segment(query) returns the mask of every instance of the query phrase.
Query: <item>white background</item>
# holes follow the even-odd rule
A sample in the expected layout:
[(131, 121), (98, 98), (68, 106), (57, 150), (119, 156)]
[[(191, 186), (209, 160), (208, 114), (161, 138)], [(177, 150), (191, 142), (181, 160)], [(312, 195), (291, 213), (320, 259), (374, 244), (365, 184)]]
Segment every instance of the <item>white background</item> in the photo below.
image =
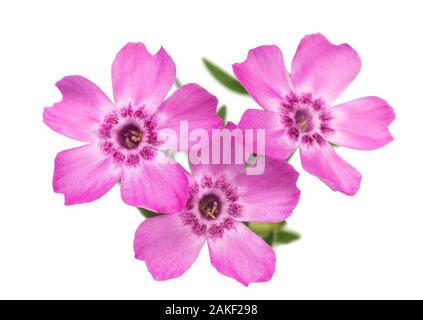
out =
[[(422, 34), (423, 26), (421, 1), (224, 1), (73, 1), (1, 1), (0, 6), (0, 243), (0, 298), (174, 298), (220, 299), (367, 298), (423, 298), (423, 218), (422, 193), (423, 55)], [(81, 144), (55, 133), (42, 123), (42, 108), (62, 99), (54, 83), (66, 75), (80, 74), (94, 81), (110, 96), (111, 92), (110, 68), (116, 52), (129, 41), (143, 41), (153, 52), (163, 45), (176, 62), (178, 75), (183, 82), (198, 82), (229, 106), (230, 119), (237, 122), (245, 108), (258, 108), (252, 100), (228, 92), (212, 79), (200, 63), (204, 55), (230, 70), (231, 63), (243, 61), (249, 49), (264, 44), (276, 44), (282, 48), (288, 66), (301, 39), (307, 33), (321, 32), (335, 43), (349, 42), (359, 53), (363, 61), (362, 72), (339, 101), (345, 101), (367, 95), (376, 95), (388, 100), (398, 116), (391, 128), (395, 141), (382, 149), (370, 152), (341, 149), (340, 153), (363, 174), (361, 190), (352, 198), (333, 192), (314, 177), (302, 174), (298, 182), (303, 197), (288, 225), (302, 234), (300, 242), (277, 249), (277, 269), (271, 282), (244, 287), (232, 279), (222, 276), (210, 265), (206, 246), (192, 268), (181, 278), (165, 282), (154, 282), (143, 262), (134, 259), (132, 245), (133, 235), (142, 218), (135, 209), (122, 204), (117, 187), (95, 203), (68, 207), (63, 206), (63, 196), (53, 193), (51, 184), (54, 158), (57, 152)], [(303, 174), (297, 157), (293, 164)]]

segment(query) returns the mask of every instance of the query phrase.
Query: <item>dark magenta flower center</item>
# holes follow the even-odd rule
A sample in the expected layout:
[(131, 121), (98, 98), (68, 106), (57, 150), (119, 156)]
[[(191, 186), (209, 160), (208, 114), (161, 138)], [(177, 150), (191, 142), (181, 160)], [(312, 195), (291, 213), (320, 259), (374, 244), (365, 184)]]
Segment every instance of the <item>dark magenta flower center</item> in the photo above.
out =
[(185, 210), (181, 216), (183, 223), (191, 227), (193, 232), (199, 236), (206, 236), (213, 239), (221, 238), (226, 230), (233, 228), (235, 224), (235, 218), (242, 216), (242, 206), (236, 202), (240, 199), (236, 188), (223, 177), (225, 176), (215, 177), (204, 175), (198, 183), (194, 183), (189, 186), (189, 197), (187, 201)]
[(219, 197), (214, 194), (209, 194), (205, 195), (200, 199), (199, 204), (199, 210), (201, 214), (205, 219), (212, 220), (216, 219), (220, 214), (221, 212), (221, 208), (222, 206)]
[(137, 147), (140, 143), (142, 139), (142, 133), (138, 126), (134, 124), (129, 124), (127, 125), (126, 125), (120, 130), (119, 135), (119, 141), (122, 147), (123, 147), (127, 149), (133, 149)]
[(306, 133), (311, 131), (314, 129), (313, 118), (311, 114), (306, 110), (301, 110), (301, 109), (297, 111), (296, 112), (294, 117), (297, 129), (302, 133)]
[(281, 117), (282, 123), (287, 130), (288, 137), (294, 142), (300, 142), (304, 144), (311, 145), (315, 142), (320, 145), (324, 145), (327, 139), (334, 131), (331, 127), (331, 122), (332, 118), (330, 110), (326, 106), (324, 101), (320, 99), (313, 99), (312, 94), (306, 94), (298, 95), (290, 92), (283, 100), (281, 108)]

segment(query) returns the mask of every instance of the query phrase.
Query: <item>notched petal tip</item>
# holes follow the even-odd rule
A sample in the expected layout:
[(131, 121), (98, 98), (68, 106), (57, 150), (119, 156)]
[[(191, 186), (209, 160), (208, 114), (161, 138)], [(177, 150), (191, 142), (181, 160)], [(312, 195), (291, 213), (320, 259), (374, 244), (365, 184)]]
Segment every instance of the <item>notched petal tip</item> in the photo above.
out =
[(160, 46), (160, 47), (156, 52), (150, 51), (146, 45), (142, 42), (128, 42), (126, 45), (121, 48), (117, 55), (123, 51), (126, 50), (137, 50), (144, 51), (144, 53), (149, 55), (150, 57), (154, 57), (160, 55), (164, 55), (169, 56), (169, 55), (163, 46)]
[(101, 120), (102, 115), (107, 112), (115, 108), (107, 96), (103, 93), (99, 87), (89, 80), (81, 76), (67, 76), (56, 83), (56, 86), (61, 93), (62, 97), (61, 101), (55, 103), (51, 106), (43, 108), (43, 122), (54, 131), (70, 138), (84, 142), (93, 142), (96, 138), (93, 132), (93, 128), (97, 126)]
[(130, 42), (123, 47), (117, 54), (112, 65), (112, 80), (113, 92), (116, 105), (120, 106), (129, 104), (136, 105), (144, 105), (146, 109), (150, 113), (154, 113), (167, 94), (174, 83), (176, 78), (176, 68), (175, 63), (162, 46), (156, 53), (151, 54), (142, 42)]
[(282, 98), (293, 90), (292, 82), (289, 74), (286, 69), (282, 52), (276, 45), (268, 45), (259, 47), (250, 50), (244, 62), (233, 65), (233, 70), (237, 78), (241, 84), (258, 104), (268, 111), (279, 111)]
[(333, 43), (327, 39), (324, 35), (320, 33), (315, 33), (317, 34), (312, 34), (306, 35), (303, 39), (303, 40), (307, 38), (317, 38), (319, 42), (320, 41), (325, 42), (327, 46), (329, 46), (335, 49), (342, 50), (349, 52), (351, 56), (349, 60), (354, 60), (355, 58), (357, 65), (357, 75), (361, 70), (362, 62), (360, 57), (358, 53), (350, 44), (346, 43), (341, 43), (337, 44)]
[(234, 63), (232, 64), (232, 68), (235, 74), (235, 68), (236, 70), (237, 71), (248, 63), (250, 59), (252, 59), (255, 54), (260, 54), (261, 51), (269, 51), (267, 50), (273, 51), (277, 54), (279, 54), (283, 56), (282, 52), (278, 46), (274, 45), (263, 45), (250, 49), (249, 50), (246, 57), (242, 62)]
[(393, 107), (389, 104), (386, 100), (379, 98), (383, 103), (383, 105), (386, 120), (386, 134), (387, 134), (385, 143), (381, 146), (384, 146), (393, 141), (394, 140), (395, 140), (392, 134), (389, 129), (389, 127), (393, 122), (396, 118), (396, 114)]
[(282, 52), (278, 46), (273, 44), (269, 45), (262, 45), (255, 48), (249, 50), (247, 59), (244, 62), (252, 55), (253, 55), (257, 52), (261, 50), (273, 50), (279, 53), (283, 53)]
[(331, 121), (331, 127), (334, 131), (327, 139), (334, 144), (360, 150), (373, 150), (381, 148), (393, 140), (393, 137), (389, 130), (390, 124), (394, 121), (396, 116), (392, 107), (383, 99), (373, 96), (361, 98), (333, 107), (331, 111), (333, 118)]
[(330, 42), (326, 37), (321, 34), (311, 34), (304, 37), (301, 41), (298, 47), (291, 66), (293, 83), (299, 92), (310, 92), (317, 98), (324, 100), (327, 105), (331, 105), (342, 93), (357, 76), (361, 69), (361, 60), (357, 52), (349, 45), (345, 43), (337, 45)]

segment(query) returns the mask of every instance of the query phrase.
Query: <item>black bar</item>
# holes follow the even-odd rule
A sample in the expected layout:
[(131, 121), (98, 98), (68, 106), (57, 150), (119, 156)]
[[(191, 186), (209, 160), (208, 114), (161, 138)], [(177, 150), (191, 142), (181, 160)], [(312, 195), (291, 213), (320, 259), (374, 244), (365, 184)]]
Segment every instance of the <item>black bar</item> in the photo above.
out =
[[(383, 314), (390, 318), (406, 319), (407, 311), (414, 312), (412, 308), (406, 308), (384, 301), (381, 307), (380, 301), (364, 301), (367, 305), (363, 308), (355, 305), (360, 301), (354, 301), (352, 306), (350, 301), (335, 301), (338, 306), (334, 307), (332, 301), (295, 301), (265, 300), (179, 300), (103, 301), (90, 300), (78, 301), (60, 301), (22, 301), (0, 301), (1, 315), (11, 315), (13, 319), (24, 317), (31, 319), (46, 318), (59, 319), (66, 318), (78, 320), (88, 318), (97, 319), (101, 317), (120, 320), (132, 314), (135, 320), (190, 319), (280, 319), (295, 320), (306, 317), (313, 319), (336, 319), (340, 320), (353, 317), (358, 319), (367, 318), (381, 319)], [(19, 306), (26, 303), (30, 306)]]

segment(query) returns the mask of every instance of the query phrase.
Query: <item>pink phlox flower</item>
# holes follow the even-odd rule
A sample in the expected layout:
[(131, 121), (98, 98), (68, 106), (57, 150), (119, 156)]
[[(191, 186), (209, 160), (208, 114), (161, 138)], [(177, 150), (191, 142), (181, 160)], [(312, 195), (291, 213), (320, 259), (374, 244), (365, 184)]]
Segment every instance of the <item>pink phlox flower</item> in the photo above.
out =
[(140, 225), (135, 236), (134, 245), (135, 257), (146, 262), (148, 270), (156, 280), (165, 280), (181, 276), (194, 262), (203, 246), (207, 242), (212, 265), (222, 274), (233, 278), (245, 285), (254, 282), (261, 282), (270, 280), (274, 274), (276, 257), (272, 248), (262, 239), (247, 227), (243, 222), (275, 222), (284, 220), (289, 217), (299, 201), (300, 192), (296, 185), (298, 174), (289, 163), (267, 157), (261, 161), (265, 161), (265, 169), (262, 175), (248, 175), (241, 164), (201, 164), (193, 165), (189, 186), (189, 196), (185, 206), (178, 214), (162, 215), (147, 219)]
[(371, 150), (379, 148), (393, 140), (388, 127), (395, 117), (393, 110), (387, 102), (377, 97), (367, 97), (331, 107), (335, 101), (359, 73), (362, 64), (358, 55), (348, 44), (333, 45), (321, 33), (304, 37), (299, 46), (292, 62), (291, 73), (286, 70), (282, 54), (279, 48), (273, 45), (263, 46), (250, 50), (245, 62), (233, 65), (234, 72), (238, 79), (257, 103), (266, 110), (247, 110), (240, 121), (239, 128), (262, 128), (266, 130), (266, 155), (281, 159), (287, 159), (299, 146), (302, 165), (305, 170), (318, 177), (334, 190), (353, 196), (358, 190), (362, 179), (360, 173), (338, 155), (334, 150), (332, 144), (363, 150)]
[(165, 142), (159, 133), (165, 129), (171, 129), (179, 136), (179, 125), (181, 121), (188, 121), (189, 131), (199, 128), (207, 130), (220, 127), (221, 122), (216, 113), (217, 99), (197, 84), (187, 84), (178, 89), (169, 97), (165, 99), (176, 78), (175, 63), (162, 47), (154, 56), (150, 54), (142, 43), (128, 43), (117, 55), (112, 67), (112, 80), (114, 103), (93, 83), (81, 76), (68, 76), (56, 84), (63, 96), (63, 100), (44, 110), (44, 122), (55, 131), (71, 138), (88, 143), (81, 147), (61, 152), (56, 156), (53, 183), (55, 192), (64, 193), (66, 205), (93, 201), (101, 197), (120, 181), (122, 198), (127, 204), (161, 212), (178, 212), (184, 207), (188, 196), (188, 180), (186, 171), (180, 166), (168, 159), (162, 149)]

